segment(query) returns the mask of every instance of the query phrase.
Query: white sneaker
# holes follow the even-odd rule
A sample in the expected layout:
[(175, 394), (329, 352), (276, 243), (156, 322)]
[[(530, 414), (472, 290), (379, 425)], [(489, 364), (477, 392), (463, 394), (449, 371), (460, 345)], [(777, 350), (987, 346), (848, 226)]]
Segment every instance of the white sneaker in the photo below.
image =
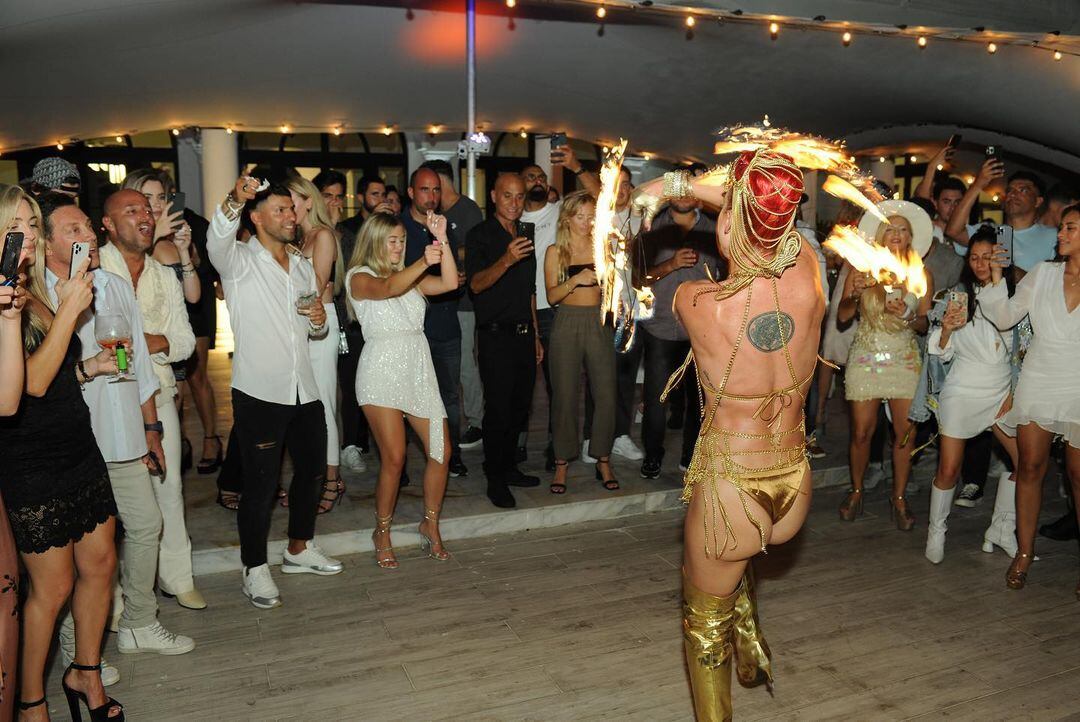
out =
[(281, 571), (288, 574), (305, 573), (311, 573), (319, 575), (335, 575), (343, 571), (343, 566), (341, 562), (324, 554), (318, 546), (309, 540), (306, 544), (306, 548), (298, 554), (294, 555), (285, 550), (283, 557)]
[(628, 459), (637, 461), (644, 458), (644, 453), (632, 440), (628, 435), (621, 435), (614, 440), (612, 451), (616, 454)]
[(356, 445), (349, 445), (340, 451), (340, 460), (341, 464), (350, 470), (359, 473), (367, 472), (367, 465), (364, 459), (361, 450)]
[(588, 452), (589, 440), (585, 440), (582, 445), (580, 459), (583, 463), (590, 464), (594, 464), (598, 461), (593, 457), (590, 456)]
[(159, 622), (155, 621), (152, 625), (136, 629), (120, 628), (117, 640), (118, 651), (123, 654), (132, 654), (146, 652), (153, 652), (163, 655), (178, 655), (188, 653), (196, 647), (193, 638), (169, 632)]
[(281, 605), (280, 593), (272, 578), (268, 564), (264, 564), (256, 567), (243, 569), (243, 592), (255, 607), (263, 609), (270, 609)]
[[(75, 645), (74, 634), (65, 634), (65, 628), (61, 625), (59, 635), (60, 647), (63, 664), (65, 668), (74, 661)], [(101, 679), (103, 686), (107, 687), (115, 684), (119, 682), (121, 677), (119, 670), (114, 666), (107, 662), (105, 658), (101, 656)]]

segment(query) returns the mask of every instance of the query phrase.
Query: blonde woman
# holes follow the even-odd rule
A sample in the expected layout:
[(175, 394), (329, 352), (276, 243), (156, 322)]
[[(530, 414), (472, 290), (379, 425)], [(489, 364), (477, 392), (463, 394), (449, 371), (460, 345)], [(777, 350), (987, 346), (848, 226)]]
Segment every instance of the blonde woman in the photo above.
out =
[[(58, 614), (71, 597), (77, 638), (75, 660), (62, 675), (62, 686), (74, 715), (82, 700), (97, 719), (123, 720), (123, 707), (106, 695), (102, 684), (100, 648), (112, 595), (112, 580), (116, 565), (114, 536), (116, 508), (105, 463), (93, 436), (89, 412), (78, 386), (96, 375), (116, 371), (115, 359), (108, 350), (83, 361), (75, 329), (79, 317), (93, 300), (92, 276), (85, 261), (70, 280), (61, 280), (56, 287), (58, 302), (54, 309), (45, 290), (43, 244), (37, 242), (41, 217), (35, 202), (18, 187), (0, 185), (0, 232), (23, 232), (25, 245), (20, 264), (32, 265), (30, 291), (22, 316), (26, 366), (20, 414), (0, 423), (0, 456), (5, 462), (0, 484), (18, 551), (30, 578), (30, 590), (22, 610), (22, 648), (19, 672), (19, 703), (21, 719), (48, 719), (44, 690), (45, 668)], [(3, 670), (12, 679), (16, 670)]]
[[(453, 253), (443, 252), (448, 247), (446, 218), (429, 212), (426, 224), (436, 241), (426, 247), (423, 256), (406, 268), (403, 263), (407, 231), (396, 216), (374, 212), (362, 225), (346, 279), (349, 301), (364, 334), (364, 344), (357, 367), (356, 396), (374, 436), (381, 460), (376, 489), (376, 528), (373, 534), (377, 565), (384, 569), (398, 569), (390, 538), (390, 532), (406, 450), (404, 418), (424, 443), (427, 461), (423, 482), (425, 515), (419, 526), (422, 547), (430, 557), (440, 561), (450, 559), (440, 537), (438, 521), (447, 483), (450, 446), (448, 426), (423, 325), (426, 309), (425, 296), (439, 295), (458, 288), (457, 269)], [(438, 266), (438, 275), (428, 274), (430, 266)]]
[(309, 340), (309, 353), (325, 416), (327, 431), (327, 468), (318, 510), (319, 515), (331, 511), (344, 495), (345, 486), (339, 475), (340, 449), (337, 416), (337, 361), (339, 352), (340, 330), (334, 299), (343, 287), (345, 272), (339, 239), (325, 201), (315, 185), (302, 177), (297, 176), (289, 179), (286, 183), (293, 201), (299, 235), (298, 244), (302, 254), (312, 262), (321, 296), (319, 300), (326, 311), (326, 336)]
[(577, 411), (581, 372), (584, 364), (595, 406), (589, 442), (589, 455), (596, 459), (596, 477), (609, 492), (620, 488), (609, 464), (615, 426), (615, 357), (613, 328), (605, 324), (599, 310), (601, 295), (595, 272), (591, 235), (596, 203), (586, 191), (579, 191), (567, 195), (562, 202), (556, 227), (556, 243), (545, 252), (544, 271), (548, 303), (556, 308), (549, 345), (549, 364), (553, 392), (551, 413), (554, 438), (555, 476), (549, 488), (552, 494), (565, 494), (568, 461), (576, 456), (579, 448)]
[[(879, 407), (882, 402), (889, 403), (894, 433), (892, 453), (893, 473), (892, 515), (899, 530), (910, 531), (916, 523), (904, 497), (911, 469), (911, 454), (914, 448), (914, 433), (909, 433), (908, 415), (918, 382), (922, 362), (915, 334), (926, 334), (928, 327), (927, 315), (933, 294), (933, 280), (927, 273), (928, 291), (919, 299), (899, 286), (891, 293), (867, 275), (853, 271), (847, 277), (837, 315), (839, 323), (847, 323), (858, 315), (859, 325), (850, 350), (845, 375), (845, 394), (850, 406), (851, 434), (849, 449), (852, 486), (839, 511), (842, 520), (852, 521), (862, 510), (863, 480), (869, 461), (870, 445), (876, 426)], [(905, 201), (884, 201), (877, 205), (888, 218), (887, 224), (868, 214), (861, 223), (860, 230), (874, 233), (875, 243), (885, 247), (907, 264), (921, 266), (921, 257), (929, 248), (932, 237), (932, 226), (928, 215), (920, 207)]]

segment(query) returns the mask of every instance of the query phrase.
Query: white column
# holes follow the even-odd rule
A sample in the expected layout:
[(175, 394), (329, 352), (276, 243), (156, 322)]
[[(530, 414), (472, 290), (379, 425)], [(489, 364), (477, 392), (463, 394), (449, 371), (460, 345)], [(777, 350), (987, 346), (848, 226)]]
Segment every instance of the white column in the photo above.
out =
[(201, 174), (203, 207), (208, 215), (219, 204), (233, 187), (239, 174), (237, 137), (227, 133), (224, 129), (214, 128), (203, 128), (201, 132), (202, 143)]
[(884, 163), (876, 158), (870, 163), (869, 171), (875, 178), (886, 184), (889, 188), (894, 188), (895, 184), (895, 162), (890, 158), (886, 157)]
[(177, 140), (177, 183), (180, 190), (184, 191), (186, 198), (186, 206), (196, 213), (204, 215), (204, 211), (201, 176), (200, 146), (196, 133), (190, 130), (185, 130)]

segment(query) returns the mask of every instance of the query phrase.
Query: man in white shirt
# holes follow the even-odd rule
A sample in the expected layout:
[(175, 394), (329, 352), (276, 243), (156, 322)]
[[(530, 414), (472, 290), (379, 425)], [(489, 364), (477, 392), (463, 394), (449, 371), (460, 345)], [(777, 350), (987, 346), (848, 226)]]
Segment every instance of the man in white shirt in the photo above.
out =
[[(318, 503), (326, 468), (326, 424), (307, 348), (309, 338), (326, 334), (326, 315), (319, 298), (313, 266), (289, 244), (296, 234), (296, 217), (288, 188), (268, 183), (260, 190), (260, 181), (246, 176), (239, 178), (234, 189), (213, 214), (207, 245), (209, 255), (222, 280), (235, 342), (232, 381), (234, 422), (244, 470), (243, 489), (238, 514), (244, 593), (257, 608), (271, 608), (282, 604), (267, 563), (267, 543), (273, 507), (280, 476), (283, 444), (288, 451), (295, 469), (289, 492), (288, 546), (283, 558), (282, 573), (340, 574), (343, 564), (325, 555), (313, 542)], [(235, 240), (243, 214), (255, 227), (255, 234), (244, 244)]]
[[(534, 251), (537, 269), (536, 276), (536, 313), (539, 338), (544, 349), (544, 358), (542, 366), (549, 402), (552, 394), (547, 358), (547, 352), (554, 315), (554, 310), (547, 301), (546, 293), (541, 291), (547, 287), (544, 275), (544, 260), (547, 249), (555, 244), (557, 223), (562, 201), (548, 202), (549, 185), (546, 172), (538, 165), (527, 165), (520, 174), (525, 186), (525, 206), (520, 221), (534, 224)], [(553, 169), (561, 173), (563, 167), (571, 171), (580, 181), (583, 187), (594, 197), (599, 193), (600, 183), (597, 175), (586, 171), (569, 145), (552, 147), (551, 162)], [(554, 472), (554, 457), (551, 442), (550, 413), (549, 415), (546, 469)], [(524, 451), (525, 440), (523, 431), (519, 443), (519, 462)]]
[(189, 321), (182, 290), (175, 274), (148, 255), (153, 243), (155, 219), (146, 196), (134, 190), (126, 189), (112, 194), (105, 201), (102, 221), (110, 242), (99, 249), (101, 267), (115, 275), (133, 291), (137, 301), (143, 328), (143, 335), (160, 388), (155, 397), (158, 417), (163, 429), (162, 443), (165, 454), (162, 464), (165, 470), (161, 481), (152, 485), (162, 517), (162, 535), (159, 547), (158, 586), (163, 593), (175, 597), (181, 606), (191, 609), (204, 609), (207, 603), (195, 587), (192, 566), (192, 547), (186, 528), (181, 466), (181, 432), (178, 413), (175, 403), (176, 385), (171, 363), (188, 359), (194, 350), (195, 338)]
[[(162, 519), (152, 486), (150, 452), (161, 464), (164, 459), (161, 429), (154, 398), (159, 389), (145, 341), (137, 301), (129, 286), (112, 274), (99, 268), (96, 234), (88, 217), (68, 194), (46, 193), (38, 199), (42, 212), (46, 265), (43, 278), (52, 303), (58, 302), (55, 287), (59, 279), (69, 279), (72, 246), (76, 241), (90, 246), (90, 268), (93, 272), (94, 304), (82, 314), (75, 330), (81, 344), (83, 363), (100, 353), (95, 336), (95, 318), (102, 313), (124, 316), (132, 333), (127, 357), (134, 373), (133, 382), (112, 383), (98, 375), (82, 384), (83, 397), (90, 412), (94, 435), (106, 463), (123, 530), (120, 560), (120, 582), (122, 613), (114, 607), (114, 618), (118, 613), (118, 647), (122, 653), (149, 651), (169, 655), (183, 654), (195, 648), (192, 638), (170, 633), (157, 621), (158, 606), (154, 591)], [(70, 611), (61, 625), (61, 650), (67, 664), (74, 658), (74, 624)], [(107, 684), (120, 680), (118, 669), (103, 664), (102, 681)]]

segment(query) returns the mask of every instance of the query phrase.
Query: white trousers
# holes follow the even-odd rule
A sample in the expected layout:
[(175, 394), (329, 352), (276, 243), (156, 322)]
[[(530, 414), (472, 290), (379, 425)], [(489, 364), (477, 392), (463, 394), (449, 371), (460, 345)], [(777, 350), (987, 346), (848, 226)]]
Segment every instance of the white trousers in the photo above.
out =
[(340, 438), (338, 429), (337, 410), (339, 341), (340, 331), (336, 309), (333, 303), (323, 303), (327, 316), (327, 332), (324, 338), (309, 340), (309, 355), (323, 408), (327, 431), (327, 466), (339, 466)]
[(163, 483), (159, 477), (152, 477), (152, 485), (162, 519), (162, 536), (160, 545), (158, 571), (158, 583), (162, 591), (173, 595), (194, 590), (191, 543), (186, 529), (185, 508), (182, 490), (181, 459), (181, 431), (178, 413), (174, 398), (159, 393), (156, 397), (158, 418), (165, 428), (162, 443), (166, 457), (166, 475)]

